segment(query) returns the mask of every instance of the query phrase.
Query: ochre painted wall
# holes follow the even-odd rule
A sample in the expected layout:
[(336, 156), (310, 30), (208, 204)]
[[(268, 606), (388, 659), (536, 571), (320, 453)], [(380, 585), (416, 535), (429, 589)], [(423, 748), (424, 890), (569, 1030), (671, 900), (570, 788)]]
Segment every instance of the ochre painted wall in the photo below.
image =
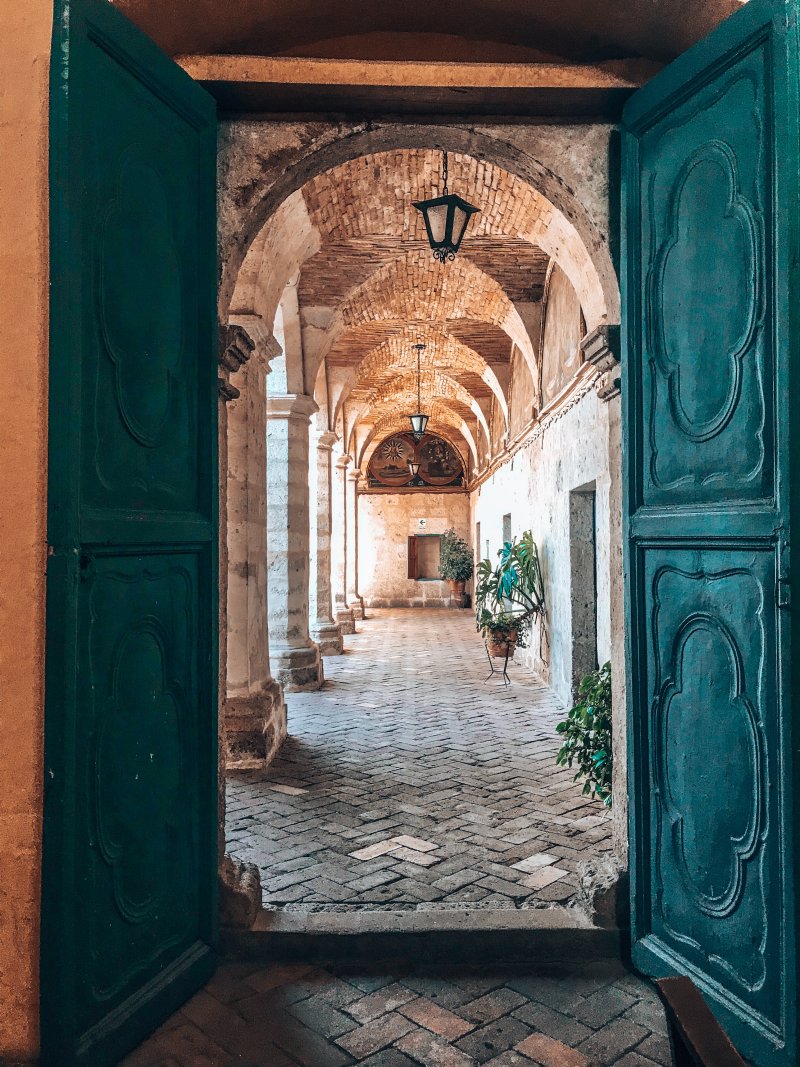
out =
[(48, 186), (47, 173), (48, 77), (52, 0), (27, 0), (3, 5), (0, 39), (0, 194), (3, 200), (0, 215), (0, 330), (4, 360), (0, 478), (0, 856), (0, 1056), (10, 1061), (34, 1059), (38, 1046), (38, 985), (44, 634), (48, 329)]
[[(359, 571), (359, 592), (368, 606), (447, 606), (450, 598), (449, 583), (442, 581), (415, 581), (407, 578), (407, 537), (414, 534), (442, 534), (451, 526), (469, 542), (469, 497), (464, 493), (365, 493), (359, 494), (358, 516), (359, 521), (358, 563)], [(419, 528), (418, 521), (421, 517), (427, 521), (424, 528)]]

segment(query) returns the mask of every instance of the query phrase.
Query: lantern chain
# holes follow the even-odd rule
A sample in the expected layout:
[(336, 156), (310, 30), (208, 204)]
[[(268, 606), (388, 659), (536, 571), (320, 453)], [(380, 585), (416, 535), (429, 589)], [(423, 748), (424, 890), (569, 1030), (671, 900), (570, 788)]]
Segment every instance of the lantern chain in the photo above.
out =
[(443, 153), (443, 183), (444, 187), (443, 191), (443, 195), (448, 195), (448, 154), (445, 150)]

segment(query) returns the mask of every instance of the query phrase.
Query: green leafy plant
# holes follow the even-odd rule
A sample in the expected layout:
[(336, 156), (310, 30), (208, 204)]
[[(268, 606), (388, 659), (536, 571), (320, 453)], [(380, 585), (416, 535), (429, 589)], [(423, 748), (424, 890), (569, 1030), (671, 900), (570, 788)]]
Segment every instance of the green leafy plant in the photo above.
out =
[(490, 560), (484, 559), (478, 565), (475, 595), (476, 611), (476, 626), (479, 631), (487, 631), (497, 640), (505, 640), (513, 629), (517, 631), (519, 647), (525, 647), (533, 618), (544, 614), (546, 609), (542, 574), (537, 546), (529, 530), (519, 538), (505, 543), (498, 553), (499, 563), (493, 568)]
[(477, 629), (481, 632), (487, 632), (491, 637), (494, 643), (499, 644), (512, 638), (513, 634), (516, 634), (516, 645), (520, 648), (527, 647), (531, 623), (531, 618), (523, 616), (519, 613), (505, 613), (501, 612), (494, 614), (484, 608), (477, 616)]
[(583, 793), (600, 799), (608, 809), (612, 806), (612, 716), (611, 665), (607, 662), (602, 667), (583, 678), (579, 686), (579, 701), (568, 713), (567, 719), (556, 726), (563, 739), (563, 744), (557, 755), (557, 764), (572, 767), (577, 762), (577, 769), (574, 779), (585, 778)]
[(474, 568), (472, 551), (466, 541), (458, 535), (455, 529), (451, 528), (446, 531), (441, 540), (440, 565), (440, 573), (443, 579), (455, 581), (467, 581), (473, 576)]

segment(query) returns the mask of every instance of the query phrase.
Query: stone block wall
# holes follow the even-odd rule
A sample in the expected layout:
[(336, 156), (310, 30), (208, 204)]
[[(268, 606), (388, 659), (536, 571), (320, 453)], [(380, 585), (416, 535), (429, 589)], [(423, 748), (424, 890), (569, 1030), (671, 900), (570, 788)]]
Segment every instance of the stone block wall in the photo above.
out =
[[(450, 603), (449, 583), (444, 581), (412, 580), (407, 577), (407, 540), (409, 536), (419, 534), (442, 534), (451, 526), (470, 543), (470, 508), (467, 493), (364, 493), (359, 494), (359, 590), (368, 607), (447, 607)], [(425, 527), (419, 527), (419, 519), (426, 519)]]

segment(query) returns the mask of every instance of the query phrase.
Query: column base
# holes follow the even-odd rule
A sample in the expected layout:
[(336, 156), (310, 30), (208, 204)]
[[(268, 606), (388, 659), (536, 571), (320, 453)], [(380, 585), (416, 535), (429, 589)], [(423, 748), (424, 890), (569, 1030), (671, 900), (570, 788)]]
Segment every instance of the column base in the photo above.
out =
[(324, 681), (324, 671), (319, 647), (311, 641), (308, 646), (281, 648), (271, 647), (270, 664), (273, 675), (287, 692), (309, 691), (318, 690)]
[(223, 708), (225, 735), (226, 769), (250, 769), (266, 767), (275, 755), (287, 734), (287, 714), (281, 685), (272, 677), (264, 683), (261, 693), (238, 696), (232, 695), (226, 698)]
[(316, 643), (322, 656), (342, 655), (343, 651), (343, 643), (342, 630), (339, 624), (330, 620), (318, 620), (311, 629), (311, 637)]
[(334, 615), (336, 622), (339, 626), (343, 635), (351, 635), (356, 633), (355, 618), (353, 610), (349, 608), (344, 608), (335, 610)]
[(230, 854), (225, 854), (218, 872), (218, 910), (220, 922), (223, 927), (230, 927), (248, 929), (252, 926), (262, 906), (261, 882), (259, 869), (254, 864), (234, 859)]
[(351, 591), (348, 595), (348, 600), (355, 619), (365, 620), (367, 618), (365, 609), (365, 605), (363, 597)]

